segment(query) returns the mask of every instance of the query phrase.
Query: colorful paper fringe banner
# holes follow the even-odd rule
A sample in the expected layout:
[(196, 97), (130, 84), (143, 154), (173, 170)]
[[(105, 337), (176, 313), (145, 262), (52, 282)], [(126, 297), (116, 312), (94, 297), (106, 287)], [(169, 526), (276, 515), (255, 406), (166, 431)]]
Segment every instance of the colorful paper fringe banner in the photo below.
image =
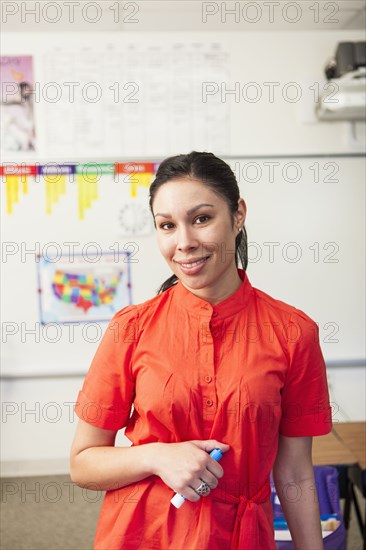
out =
[(99, 164), (94, 162), (82, 164), (64, 164), (50, 163), (45, 165), (5, 164), (0, 167), (0, 175), (5, 179), (6, 187), (6, 210), (8, 214), (12, 214), (14, 205), (19, 202), (20, 194), (28, 195), (28, 177), (42, 176), (45, 186), (45, 210), (48, 215), (52, 214), (53, 205), (67, 192), (66, 183), (68, 178), (75, 176), (78, 198), (78, 215), (80, 220), (85, 219), (85, 212), (99, 196), (98, 187), (99, 178), (103, 175), (110, 175), (115, 177), (115, 181), (129, 184), (131, 197), (136, 198), (140, 187), (149, 187), (153, 180), (159, 164), (139, 162)]
[(117, 163), (115, 169), (115, 174), (126, 174), (128, 177), (130, 183), (131, 195), (134, 199), (137, 195), (137, 188), (140, 186), (150, 187), (151, 184), (154, 178), (155, 170), (155, 163)]
[(38, 170), (38, 174), (44, 177), (45, 186), (46, 214), (50, 215), (52, 212), (52, 206), (59, 201), (61, 196), (66, 194), (66, 176), (70, 175), (74, 173), (74, 166), (70, 165), (65, 165), (49, 164), (44, 166), (39, 166)]
[(13, 213), (13, 205), (19, 202), (20, 192), (25, 195), (28, 194), (28, 176), (35, 176), (37, 173), (37, 167), (35, 166), (23, 165), (14, 167), (13, 165), (9, 166), (5, 165), (0, 167), (0, 175), (5, 177), (6, 187), (6, 209), (8, 214)]

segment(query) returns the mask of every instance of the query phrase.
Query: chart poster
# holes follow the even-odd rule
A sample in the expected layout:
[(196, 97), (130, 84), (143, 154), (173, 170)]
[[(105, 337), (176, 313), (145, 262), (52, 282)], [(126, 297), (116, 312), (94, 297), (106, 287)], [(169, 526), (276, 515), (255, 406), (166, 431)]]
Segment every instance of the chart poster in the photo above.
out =
[(55, 261), (55, 258), (38, 257), (38, 287), (40, 311), (40, 320), (42, 324), (53, 323), (60, 323), (109, 321), (117, 311), (132, 303), (129, 261), (130, 252), (113, 253), (100, 251), (98, 256), (94, 255), (92, 263), (88, 254), (64, 254)]
[(36, 151), (36, 146), (35, 126), (34, 117), (34, 91), (33, 60), (32, 56), (0, 56), (0, 126), (1, 148), (2, 152), (27, 151)]

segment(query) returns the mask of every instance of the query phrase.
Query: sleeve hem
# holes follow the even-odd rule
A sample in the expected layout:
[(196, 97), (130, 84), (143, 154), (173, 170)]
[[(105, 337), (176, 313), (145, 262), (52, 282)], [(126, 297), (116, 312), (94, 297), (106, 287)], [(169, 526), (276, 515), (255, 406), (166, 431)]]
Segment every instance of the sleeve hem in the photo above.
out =
[(318, 414), (312, 414), (306, 415), (290, 420), (282, 419), (279, 430), (280, 434), (290, 437), (297, 437), (316, 436), (325, 435), (331, 432), (332, 428), (332, 408), (330, 407)]
[(77, 403), (75, 403), (74, 410), (77, 416), (82, 420), (94, 426), (104, 429), (116, 431), (126, 426), (129, 418), (131, 407), (127, 410), (126, 408), (118, 407), (118, 405), (114, 405), (113, 407), (107, 407), (87, 397), (87, 395), (81, 390), (78, 395)]

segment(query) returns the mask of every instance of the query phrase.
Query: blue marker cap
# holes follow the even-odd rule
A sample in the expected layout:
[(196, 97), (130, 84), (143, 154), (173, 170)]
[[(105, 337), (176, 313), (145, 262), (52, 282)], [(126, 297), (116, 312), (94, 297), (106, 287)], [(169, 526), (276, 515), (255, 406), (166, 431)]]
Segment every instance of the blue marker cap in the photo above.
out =
[(211, 451), (210, 455), (214, 460), (218, 461), (222, 458), (222, 454), (223, 454), (221, 449), (217, 448), (216, 448)]

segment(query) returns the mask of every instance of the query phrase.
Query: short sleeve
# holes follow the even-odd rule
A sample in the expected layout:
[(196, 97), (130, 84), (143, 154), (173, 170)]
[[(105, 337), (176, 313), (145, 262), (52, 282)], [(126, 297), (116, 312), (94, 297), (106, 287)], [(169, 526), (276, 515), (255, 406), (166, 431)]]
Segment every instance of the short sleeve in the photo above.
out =
[(131, 363), (138, 338), (138, 311), (136, 305), (129, 305), (116, 313), (110, 322), (100, 342), (85, 379), (74, 408), (75, 412), (79, 418), (97, 427), (112, 430), (119, 430), (127, 425), (134, 397), (135, 385), (131, 370)]
[(282, 416), (279, 428), (281, 435), (299, 437), (323, 435), (328, 433), (332, 430), (331, 410), (326, 372), (326, 367), (319, 341), (319, 326), (303, 312), (296, 309), (296, 313), (292, 314), (286, 329), (286, 334), (289, 358), (289, 364), (285, 382), (282, 391)]

